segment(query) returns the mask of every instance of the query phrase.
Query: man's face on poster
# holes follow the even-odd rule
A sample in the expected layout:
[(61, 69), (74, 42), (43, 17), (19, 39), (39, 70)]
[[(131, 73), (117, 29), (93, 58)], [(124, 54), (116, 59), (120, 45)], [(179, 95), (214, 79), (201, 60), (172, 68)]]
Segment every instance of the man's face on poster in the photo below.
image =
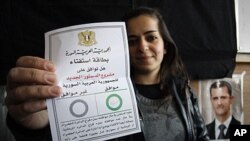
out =
[(222, 87), (218, 88), (213, 88), (211, 91), (211, 101), (214, 111), (217, 117), (218, 116), (227, 116), (230, 112), (230, 107), (232, 103), (233, 98), (234, 97), (229, 95), (227, 87)]

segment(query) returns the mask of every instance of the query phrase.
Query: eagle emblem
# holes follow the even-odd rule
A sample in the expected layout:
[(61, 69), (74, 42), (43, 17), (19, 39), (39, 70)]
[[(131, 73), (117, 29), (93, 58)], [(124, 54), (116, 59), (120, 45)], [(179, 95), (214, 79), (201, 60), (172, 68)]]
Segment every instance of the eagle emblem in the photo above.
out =
[(78, 33), (79, 43), (79, 45), (90, 46), (91, 46), (97, 43), (95, 39), (95, 32), (86, 30), (87, 31), (85, 31)]

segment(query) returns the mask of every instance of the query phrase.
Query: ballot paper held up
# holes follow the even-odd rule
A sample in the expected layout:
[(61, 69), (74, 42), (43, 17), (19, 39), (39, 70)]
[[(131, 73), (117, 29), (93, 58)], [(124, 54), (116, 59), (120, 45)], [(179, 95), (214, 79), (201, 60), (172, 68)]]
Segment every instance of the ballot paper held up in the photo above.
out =
[(94, 140), (106, 140), (136, 133), (141, 131), (140, 126), (136, 100), (132, 83), (130, 77), (130, 71), (128, 45), (125, 24), (122, 22), (105, 22), (103, 23), (95, 23), (72, 26), (58, 29), (45, 33), (45, 58), (51, 60), (56, 66), (56, 73), (58, 77), (58, 85), (63, 89), (61, 96), (56, 98), (47, 100), (47, 104), (53, 141)]

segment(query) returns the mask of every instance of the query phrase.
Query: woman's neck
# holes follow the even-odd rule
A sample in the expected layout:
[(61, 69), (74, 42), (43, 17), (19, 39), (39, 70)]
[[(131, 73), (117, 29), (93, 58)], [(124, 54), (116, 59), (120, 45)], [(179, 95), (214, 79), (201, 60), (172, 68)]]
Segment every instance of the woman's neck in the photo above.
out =
[(158, 84), (160, 82), (160, 78), (158, 74), (149, 73), (147, 74), (136, 74), (136, 73), (132, 76), (132, 80), (133, 79), (135, 83), (140, 84)]

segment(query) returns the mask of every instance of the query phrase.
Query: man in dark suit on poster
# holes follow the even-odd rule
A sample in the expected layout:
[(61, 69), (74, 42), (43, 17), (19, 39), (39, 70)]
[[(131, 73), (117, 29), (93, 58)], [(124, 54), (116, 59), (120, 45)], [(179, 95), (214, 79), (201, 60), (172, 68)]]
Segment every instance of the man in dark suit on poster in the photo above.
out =
[(209, 136), (211, 140), (224, 139), (229, 139), (230, 135), (229, 134), (230, 126), (233, 125), (237, 125), (241, 124), (240, 121), (236, 120), (231, 113), (231, 110), (230, 110), (233, 100), (234, 97), (232, 95), (232, 87), (229, 82), (222, 80), (221, 80), (214, 82), (210, 87), (210, 98), (215, 115), (215, 119), (210, 123), (207, 126)]

